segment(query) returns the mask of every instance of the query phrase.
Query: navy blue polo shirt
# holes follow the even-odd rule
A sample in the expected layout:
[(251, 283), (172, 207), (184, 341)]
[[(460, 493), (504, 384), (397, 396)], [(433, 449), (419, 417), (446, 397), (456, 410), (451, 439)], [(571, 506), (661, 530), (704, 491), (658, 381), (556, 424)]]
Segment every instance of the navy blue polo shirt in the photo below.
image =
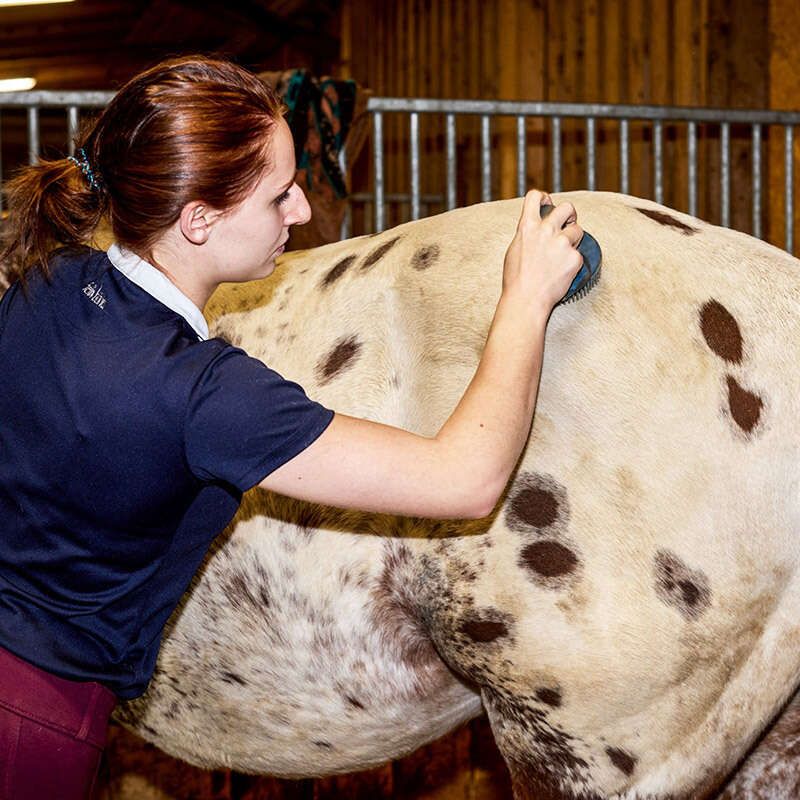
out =
[(32, 274), (26, 295), (16, 284), (0, 299), (0, 645), (39, 667), (68, 679), (101, 681), (123, 699), (142, 694), (153, 671), (162, 630), (214, 538), (232, 518), (244, 492), (312, 443), (328, 425), (334, 413), (309, 399), (301, 388), (220, 339), (202, 340), (185, 315), (164, 304), (112, 265), (106, 253), (87, 249), (60, 253), (54, 260), (52, 282)]

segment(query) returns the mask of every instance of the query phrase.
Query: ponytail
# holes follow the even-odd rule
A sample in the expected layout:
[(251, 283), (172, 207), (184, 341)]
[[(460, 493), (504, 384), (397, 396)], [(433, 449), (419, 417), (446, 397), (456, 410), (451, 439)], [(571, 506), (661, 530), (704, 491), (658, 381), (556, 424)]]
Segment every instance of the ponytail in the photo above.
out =
[(85, 171), (75, 159), (64, 158), (57, 160), (42, 160), (35, 165), (21, 168), (6, 185), (9, 215), (4, 224), (3, 241), (0, 259), (11, 281), (18, 280), (24, 285), (29, 270), (36, 269), (49, 278), (49, 260), (53, 250), (61, 246), (76, 246), (88, 243), (103, 214), (106, 205), (104, 189), (94, 180), (95, 188), (90, 185)]

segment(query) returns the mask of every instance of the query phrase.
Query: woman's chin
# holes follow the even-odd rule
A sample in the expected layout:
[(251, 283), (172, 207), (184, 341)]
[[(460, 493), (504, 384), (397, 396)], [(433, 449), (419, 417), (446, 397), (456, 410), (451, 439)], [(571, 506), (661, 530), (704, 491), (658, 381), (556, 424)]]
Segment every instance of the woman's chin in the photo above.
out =
[(263, 277), (267, 277), (273, 273), (277, 266), (276, 261), (277, 255), (269, 261), (265, 267)]
[(274, 271), (276, 267), (276, 260), (274, 255), (270, 260), (262, 265), (256, 270), (253, 273), (247, 280), (256, 280), (263, 279), (270, 276)]

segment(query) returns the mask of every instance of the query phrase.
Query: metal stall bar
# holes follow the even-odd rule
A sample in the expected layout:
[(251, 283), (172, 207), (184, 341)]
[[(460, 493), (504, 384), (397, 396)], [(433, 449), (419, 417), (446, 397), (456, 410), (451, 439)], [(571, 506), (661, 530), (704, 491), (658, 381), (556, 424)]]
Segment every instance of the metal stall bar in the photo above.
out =
[(697, 123), (689, 120), (687, 128), (688, 160), (687, 178), (688, 186), (688, 213), (693, 216), (697, 216), (698, 210), (698, 175), (697, 152)]
[(663, 203), (663, 197), (664, 193), (663, 184), (663, 124), (661, 120), (655, 120), (653, 127), (654, 165), (654, 198), (657, 203)]
[(38, 106), (30, 106), (27, 111), (28, 158), (29, 165), (36, 164), (39, 158), (40, 148), (39, 110)]
[[(344, 240), (351, 236), (352, 228), (352, 206), (349, 202), (345, 204), (345, 209), (340, 229), (340, 239)], [(338, 156), (338, 162), (341, 173), (346, 186), (348, 185), (347, 174), (347, 155), (344, 147), (341, 147)]]
[(588, 117), (586, 121), (586, 134), (587, 138), (586, 142), (587, 160), (587, 187), (590, 191), (594, 191), (596, 187), (596, 120), (592, 117)]
[(482, 190), (481, 194), (483, 203), (491, 200), (491, 152), (490, 129), (490, 119), (489, 115), (481, 115), (481, 156)]
[(620, 191), (625, 194), (629, 193), (630, 170), (629, 167), (629, 119), (622, 119), (619, 126), (620, 136), (619, 144), (620, 150)]
[(57, 91), (42, 90), (38, 91), (14, 92), (0, 92), (0, 107), (13, 107), (66, 108), (70, 106), (76, 106), (80, 108), (103, 108), (112, 98), (115, 93), (107, 91)]
[(791, 124), (787, 124), (785, 128), (785, 215), (786, 241), (785, 249), (792, 254), (793, 251), (793, 161), (792, 157), (793, 153), (793, 128)]
[(720, 154), (720, 181), (721, 207), (720, 212), (722, 227), (730, 227), (730, 128), (729, 123), (721, 123)]
[(375, 205), (374, 213), (375, 225), (375, 232), (381, 232), (384, 228), (384, 206), (385, 202), (384, 193), (383, 129), (383, 113), (377, 112), (373, 114), (374, 137)]
[(527, 188), (526, 138), (526, 120), (524, 116), (517, 116), (517, 196), (524, 196)]
[(410, 145), (411, 151), (410, 155), (411, 205), (411, 220), (418, 220), (420, 217), (420, 161), (419, 138), (419, 114), (413, 111), (410, 115)]
[(447, 191), (447, 210), (453, 210), (456, 206), (456, 165), (456, 120), (454, 114), (448, 113), (446, 117), (446, 147)]
[(70, 156), (74, 156), (75, 150), (75, 140), (77, 136), (79, 123), (78, 107), (74, 105), (67, 107), (67, 141), (68, 153)]
[(752, 128), (752, 228), (754, 236), (761, 238), (761, 207), (762, 187), (761, 164), (761, 126), (755, 123)]
[(552, 176), (551, 181), (554, 192), (561, 192), (561, 118), (555, 115), (552, 119)]

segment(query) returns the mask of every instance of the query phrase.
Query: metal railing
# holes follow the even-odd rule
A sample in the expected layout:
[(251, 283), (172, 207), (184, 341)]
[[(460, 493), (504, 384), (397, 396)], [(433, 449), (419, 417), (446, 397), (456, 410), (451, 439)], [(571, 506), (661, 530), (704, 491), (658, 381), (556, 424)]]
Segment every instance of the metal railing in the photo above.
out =
[[(664, 165), (663, 132), (665, 123), (685, 123), (688, 149), (686, 168), (688, 190), (687, 205), (690, 215), (698, 214), (698, 179), (697, 132), (699, 123), (720, 125), (720, 223), (731, 225), (731, 173), (730, 132), (732, 124), (751, 126), (752, 233), (760, 238), (763, 195), (762, 130), (769, 125), (783, 127), (785, 249), (793, 252), (794, 226), (794, 199), (793, 126), (800, 124), (800, 112), (628, 105), (371, 97), (367, 107), (373, 119), (373, 191), (355, 196), (362, 201), (374, 200), (374, 229), (379, 232), (385, 228), (387, 200), (409, 200), (411, 220), (420, 218), (424, 201), (435, 199), (421, 191), (420, 115), (444, 115), (446, 182), (443, 200), (447, 209), (456, 208), (457, 153), (457, 118), (470, 115), (480, 119), (481, 201), (492, 200), (491, 119), (505, 116), (516, 120), (517, 194), (524, 194), (526, 187), (526, 121), (536, 118), (550, 120), (551, 189), (557, 192), (562, 190), (562, 120), (569, 119), (585, 120), (586, 189), (595, 190), (597, 183), (597, 122), (611, 119), (619, 122), (619, 191), (629, 192), (631, 170), (630, 149), (630, 123), (638, 120), (652, 124), (654, 199), (664, 202)], [(41, 146), (39, 119), (40, 109), (64, 109), (67, 150), (72, 155), (80, 110), (102, 108), (114, 94), (110, 92), (68, 92), (38, 91), (0, 94), (0, 138), (5, 109), (26, 109), (27, 117), (28, 163), (38, 160)], [(387, 193), (384, 123), (386, 114), (407, 114), (409, 139), (409, 194)], [(341, 229), (344, 236), (351, 231), (350, 208)], [(3, 164), (0, 158), (0, 186), (2, 182)]]
[(425, 99), (376, 97), (368, 100), (368, 110), (373, 116), (374, 201), (374, 226), (377, 231), (384, 230), (386, 202), (384, 139), (384, 115), (401, 113), (408, 115), (411, 219), (420, 217), (420, 180), (421, 162), (419, 124), (421, 114), (445, 115), (446, 181), (446, 209), (456, 207), (456, 117), (466, 115), (479, 116), (481, 135), (481, 201), (492, 200), (491, 122), (494, 117), (509, 117), (516, 120), (517, 195), (526, 192), (526, 121), (532, 118), (549, 119), (551, 127), (551, 187), (554, 192), (562, 191), (562, 119), (573, 118), (585, 120), (586, 140), (586, 189), (595, 190), (597, 182), (597, 120), (619, 120), (619, 192), (628, 193), (630, 178), (630, 122), (637, 121), (651, 122), (654, 171), (654, 201), (664, 202), (664, 182), (663, 127), (665, 123), (686, 123), (689, 158), (686, 165), (688, 184), (687, 211), (696, 217), (698, 210), (698, 178), (697, 129), (699, 124), (717, 124), (720, 129), (720, 216), (722, 225), (729, 226), (731, 217), (731, 176), (730, 131), (733, 124), (751, 126), (752, 172), (752, 234), (762, 236), (761, 217), (763, 198), (762, 129), (767, 126), (781, 126), (783, 130), (785, 237), (786, 249), (792, 252), (794, 235), (794, 191), (793, 126), (800, 123), (800, 112), (599, 104)]

